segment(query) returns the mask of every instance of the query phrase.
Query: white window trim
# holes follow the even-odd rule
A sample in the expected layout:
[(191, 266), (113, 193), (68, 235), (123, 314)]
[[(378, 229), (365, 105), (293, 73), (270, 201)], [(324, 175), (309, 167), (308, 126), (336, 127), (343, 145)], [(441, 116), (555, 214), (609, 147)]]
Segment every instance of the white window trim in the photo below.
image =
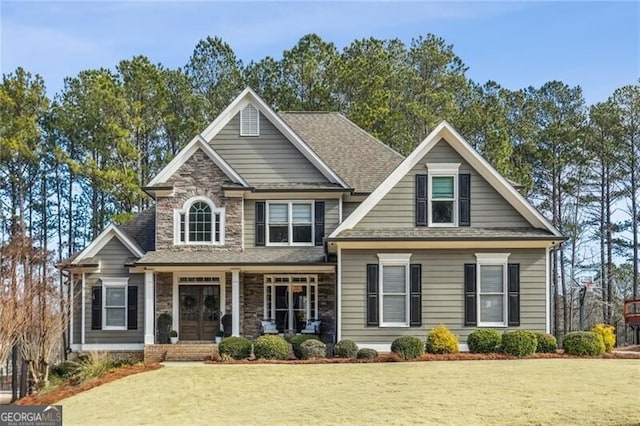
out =
[[(285, 274), (287, 275), (264, 275), (263, 307), (264, 319), (275, 319), (275, 286), (289, 286), (287, 305), (289, 310), (289, 314), (293, 313), (293, 294), (290, 290), (292, 286), (300, 285), (315, 288), (315, 299), (313, 309), (316, 314), (316, 318), (311, 316), (311, 298), (307, 297), (306, 315), (308, 319), (318, 319), (319, 315), (319, 310), (318, 275), (312, 275)], [(288, 316), (288, 320), (287, 329), (293, 329), (293, 314)], [(271, 304), (269, 305), (267, 298), (267, 288), (271, 287)], [(305, 278), (307, 282), (293, 282), (293, 278)], [(275, 279), (284, 279), (288, 279), (288, 282), (275, 282)]]
[[(428, 198), (427, 202), (428, 214), (428, 226), (433, 227), (458, 227), (459, 218), (458, 217), (458, 178), (460, 163), (427, 163), (426, 166), (428, 170)], [(433, 216), (432, 211), (432, 197), (433, 193), (432, 186), (432, 178), (435, 177), (453, 177), (453, 191), (454, 189), (452, 216), (453, 221), (449, 223), (434, 223), (432, 220)]]
[[(207, 197), (203, 196), (197, 196), (191, 198), (186, 201), (181, 209), (174, 209), (174, 245), (206, 245), (223, 246), (225, 243), (225, 207), (217, 207), (213, 201)], [(193, 242), (189, 241), (189, 223), (188, 221), (189, 211), (192, 205), (197, 202), (203, 202), (208, 204), (211, 209), (212, 218), (211, 241), (197, 241)], [(183, 213), (185, 216), (185, 241), (180, 241), (180, 217)], [(215, 217), (218, 213), (220, 217), (220, 236), (219, 241), (215, 241)]]
[[(251, 103), (248, 103), (245, 107), (240, 110), (240, 136), (247, 136), (254, 137), (260, 135), (260, 110), (255, 106)], [(254, 133), (244, 132), (243, 129), (244, 111), (248, 108), (253, 108), (256, 113), (256, 132)]]
[[(271, 200), (266, 202), (265, 221), (265, 242), (266, 246), (315, 246), (315, 217), (314, 200)], [(270, 229), (269, 214), (270, 204), (288, 204), (288, 242), (284, 243), (274, 243), (270, 242)], [(292, 209), (293, 204), (309, 204), (311, 211), (311, 242), (293, 242), (293, 207)]]
[[(477, 325), (479, 327), (507, 327), (508, 307), (508, 259), (511, 253), (475, 253), (477, 263), (476, 272), (476, 303)], [(481, 294), (498, 294), (496, 293), (481, 293), (481, 266), (503, 266), (503, 322), (481, 322)]]
[[(410, 253), (378, 253), (377, 255), (379, 259), (379, 290), (379, 327), (410, 327), (410, 261), (412, 254)], [(396, 322), (384, 322), (383, 307), (383, 303), (385, 294), (383, 290), (383, 270), (385, 266), (401, 266), (405, 268), (405, 312), (406, 318), (405, 322), (400, 323)], [(396, 293), (390, 293), (387, 295), (392, 295)]]
[[(127, 330), (128, 322), (127, 314), (128, 308), (128, 287), (129, 277), (101, 277), (102, 287), (102, 330)], [(106, 306), (107, 298), (106, 296), (107, 288), (124, 288), (124, 326), (108, 326), (107, 323), (107, 304)]]

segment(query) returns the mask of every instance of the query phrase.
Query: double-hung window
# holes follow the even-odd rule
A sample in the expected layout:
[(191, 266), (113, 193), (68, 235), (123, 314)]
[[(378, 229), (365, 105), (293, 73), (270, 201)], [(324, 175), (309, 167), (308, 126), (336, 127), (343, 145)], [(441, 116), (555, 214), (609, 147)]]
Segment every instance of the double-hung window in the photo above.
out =
[(306, 201), (301, 202), (287, 201), (273, 201), (267, 203), (267, 228), (268, 238), (267, 240), (269, 245), (313, 245), (313, 203)]
[(102, 322), (104, 330), (127, 330), (126, 320), (127, 316), (127, 292), (128, 278), (102, 278), (102, 301), (103, 299), (102, 314), (103, 318)]
[(476, 254), (477, 260), (477, 268), (478, 296), (477, 298), (478, 326), (507, 326), (507, 263), (509, 254)]
[(428, 210), (429, 226), (458, 226), (458, 172), (460, 164), (442, 163), (427, 163), (428, 173)]
[(395, 327), (399, 327), (409, 326), (409, 265), (411, 254), (378, 254), (379, 260), (379, 291), (380, 295), (379, 306), (380, 311), (379, 315), (380, 321), (380, 326)]

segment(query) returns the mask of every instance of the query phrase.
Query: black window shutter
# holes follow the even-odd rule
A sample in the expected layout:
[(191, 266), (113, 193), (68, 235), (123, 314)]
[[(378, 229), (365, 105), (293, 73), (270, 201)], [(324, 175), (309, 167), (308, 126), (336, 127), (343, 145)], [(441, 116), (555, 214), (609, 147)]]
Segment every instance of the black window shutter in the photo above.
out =
[(316, 201), (315, 204), (315, 246), (322, 246), (323, 244), (324, 233), (325, 211), (325, 205), (324, 201)]
[(91, 322), (91, 330), (102, 330), (102, 286), (92, 286), (92, 299)]
[(421, 291), (422, 285), (421, 264), (411, 264), (410, 267), (410, 326), (422, 326), (421, 317)]
[(378, 297), (378, 286), (379, 268), (378, 264), (367, 264), (367, 326), (379, 326), (379, 321), (378, 314), (379, 310)]
[(416, 226), (427, 226), (428, 222), (427, 203), (427, 190), (428, 192), (427, 179), (428, 175), (424, 174), (416, 174), (415, 201), (415, 222)]
[(137, 318), (138, 296), (138, 286), (128, 286), (127, 307), (127, 330), (137, 330)]
[(476, 298), (476, 264), (464, 264), (464, 271), (465, 299), (464, 303), (465, 309), (465, 326), (473, 326), (477, 325)]
[(471, 214), (470, 209), (471, 195), (470, 174), (458, 174), (459, 190), (459, 226), (470, 226), (470, 218)]
[(509, 264), (508, 265), (508, 326), (519, 326), (520, 324), (520, 264)]
[(265, 202), (255, 202), (255, 246), (265, 246), (265, 228), (266, 224), (265, 220), (266, 216), (266, 207)]

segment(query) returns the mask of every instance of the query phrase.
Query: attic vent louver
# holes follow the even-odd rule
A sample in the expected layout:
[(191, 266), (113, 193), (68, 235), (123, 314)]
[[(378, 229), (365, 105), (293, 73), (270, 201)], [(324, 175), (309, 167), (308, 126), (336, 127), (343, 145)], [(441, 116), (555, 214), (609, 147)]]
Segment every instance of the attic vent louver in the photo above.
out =
[(249, 104), (241, 110), (240, 115), (240, 136), (259, 136), (259, 111), (251, 104)]

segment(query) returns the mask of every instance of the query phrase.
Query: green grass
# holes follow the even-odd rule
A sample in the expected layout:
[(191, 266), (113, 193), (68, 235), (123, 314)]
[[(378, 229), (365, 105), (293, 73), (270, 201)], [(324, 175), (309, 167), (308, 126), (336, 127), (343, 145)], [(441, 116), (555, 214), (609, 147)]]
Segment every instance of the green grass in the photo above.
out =
[(640, 417), (637, 404), (640, 391), (640, 360), (570, 359), (539, 359), (535, 360), (432, 362), (364, 364), (286, 365), (208, 365), (185, 367), (171, 367), (128, 377), (93, 389), (62, 401), (64, 424), (115, 424), (120, 425), (153, 424), (183, 425), (200, 424), (443, 424), (638, 424)]

